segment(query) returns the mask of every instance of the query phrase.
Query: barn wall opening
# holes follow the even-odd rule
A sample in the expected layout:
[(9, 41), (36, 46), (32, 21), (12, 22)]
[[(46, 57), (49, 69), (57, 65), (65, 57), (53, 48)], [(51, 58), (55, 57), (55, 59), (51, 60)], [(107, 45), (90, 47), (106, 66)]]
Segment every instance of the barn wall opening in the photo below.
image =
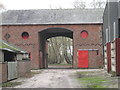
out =
[(60, 37), (55, 37), (47, 39), (48, 51), (47, 49), (48, 57), (47, 55), (48, 61), (48, 68), (72, 68), (73, 60), (73, 40), (72, 39), (67, 37), (59, 36)]
[[(53, 65), (61, 63), (57, 60), (55, 60), (59, 58), (58, 57), (60, 58), (60, 56), (59, 56), (62, 52), (62, 50), (59, 54), (58, 52), (59, 55), (58, 56), (57, 53), (54, 53), (57, 51), (53, 51), (50, 53), (49, 54), (50, 50), (50, 45), (56, 44), (54, 43), (50, 43), (52, 39), (52, 42), (54, 39), (54, 41), (58, 39), (62, 39), (60, 40), (64, 39), (65, 41), (65, 39), (70, 41), (71, 39), (71, 44), (73, 44), (72, 42), (73, 36), (73, 31), (70, 30), (65, 28), (49, 28), (44, 30), (43, 29), (40, 33), (39, 31), (39, 39), (40, 43), (39, 41), (40, 45), (39, 43), (40, 46), (39, 51), (40, 63), (40, 67), (43, 68), (50, 68), (49, 65), (49, 64), (53, 64), (50, 62), (50, 57), (52, 53), (56, 54), (56, 55), (54, 55), (53, 61), (54, 60), (56, 61), (52, 63), (55, 64)], [(69, 61), (66, 63), (69, 63), (72, 68), (73, 61), (72, 59), (71, 65)], [(57, 47), (59, 46), (58, 44), (56, 47), (54, 45), (54, 49), (55, 48), (58, 50), (60, 48), (56, 48)], [(72, 49), (70, 50), (73, 50), (72, 55), (74, 51), (73, 49), (73, 45), (71, 47)], [(66, 49), (65, 49), (67, 53), (70, 52)], [(63, 58), (65, 59), (66, 58), (67, 61), (67, 58), (66, 57)], [(64, 45), (64, 47), (62, 49), (66, 47)], [(70, 57), (73, 58), (73, 57), (74, 56)], [(67, 41), (66, 42), (67, 44)]]

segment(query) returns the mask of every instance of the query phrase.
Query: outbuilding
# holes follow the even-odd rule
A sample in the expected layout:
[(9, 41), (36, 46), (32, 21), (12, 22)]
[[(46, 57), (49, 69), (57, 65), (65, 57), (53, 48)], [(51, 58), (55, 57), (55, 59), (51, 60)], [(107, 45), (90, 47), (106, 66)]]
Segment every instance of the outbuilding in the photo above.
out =
[[(27, 60), (29, 59), (25, 60), (22, 60), (22, 58), (27, 57), (25, 58), (30, 58), (28, 57), (28, 53), (27, 52), (22, 50), (23, 49), (18, 48), (15, 46), (13, 46), (13, 45), (6, 42), (2, 40), (0, 40), (0, 45), (1, 43), (0, 48), (0, 69), (1, 67), (0, 72), (0, 83), (3, 83), (13, 79), (18, 78), (18, 77), (23, 75), (28, 72), (30, 72), (30, 61)], [(22, 72), (21, 70), (24, 66), (24, 70)]]
[(107, 2), (103, 17), (103, 37), (104, 53), (105, 69), (109, 72), (114, 72), (117, 74), (115, 75), (120, 75), (120, 4), (119, 0), (108, 0), (108, 2)]

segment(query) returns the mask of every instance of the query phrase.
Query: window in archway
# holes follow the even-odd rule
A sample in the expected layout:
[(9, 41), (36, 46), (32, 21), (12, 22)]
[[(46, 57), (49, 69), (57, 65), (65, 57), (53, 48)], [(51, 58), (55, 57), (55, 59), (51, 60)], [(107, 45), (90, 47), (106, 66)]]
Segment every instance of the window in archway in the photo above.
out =
[(88, 37), (88, 32), (84, 30), (80, 33), (80, 36), (84, 39)]
[(22, 36), (23, 39), (28, 39), (29, 35), (27, 32), (23, 32), (21, 36)]

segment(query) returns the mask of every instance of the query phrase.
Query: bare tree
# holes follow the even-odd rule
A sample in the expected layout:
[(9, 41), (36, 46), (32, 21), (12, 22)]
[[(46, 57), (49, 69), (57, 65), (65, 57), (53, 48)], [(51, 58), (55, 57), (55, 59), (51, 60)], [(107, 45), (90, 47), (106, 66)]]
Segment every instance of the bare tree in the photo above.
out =
[(48, 52), (48, 63), (51, 64), (58, 64), (65, 63), (65, 62), (69, 64), (73, 63), (72, 62), (72, 55), (71, 57), (72, 53), (71, 55), (72, 49), (71, 51), (72, 47), (72, 39), (65, 37), (56, 37), (48, 39), (49, 41), (48, 47), (49, 45)]
[(73, 7), (77, 9), (84, 9), (86, 6), (86, 2), (83, 0), (75, 0), (73, 3)]
[(4, 5), (0, 2), (0, 10), (1, 10), (5, 9)]

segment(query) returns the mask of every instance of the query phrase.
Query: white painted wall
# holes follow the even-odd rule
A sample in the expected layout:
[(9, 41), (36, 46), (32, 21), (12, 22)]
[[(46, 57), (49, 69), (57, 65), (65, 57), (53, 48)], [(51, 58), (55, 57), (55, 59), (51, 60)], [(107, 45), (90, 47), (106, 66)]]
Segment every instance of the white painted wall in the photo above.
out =
[(115, 46), (115, 42), (112, 42), (111, 45), (111, 70), (116, 72), (116, 57)]

